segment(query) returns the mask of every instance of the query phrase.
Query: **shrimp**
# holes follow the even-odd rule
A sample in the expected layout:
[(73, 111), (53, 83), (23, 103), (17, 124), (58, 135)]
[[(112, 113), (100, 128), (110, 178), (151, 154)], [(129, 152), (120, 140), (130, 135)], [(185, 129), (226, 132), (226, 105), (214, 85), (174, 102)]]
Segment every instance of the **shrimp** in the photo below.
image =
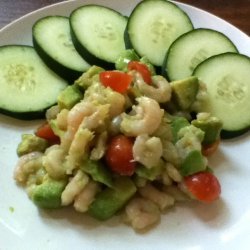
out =
[(96, 105), (93, 104), (88, 102), (82, 101), (77, 104), (68, 112), (67, 121), (67, 130), (62, 138), (61, 144), (65, 151), (67, 151), (68, 150), (75, 135), (78, 129), (84, 118), (85, 117), (91, 115), (96, 109)]
[[(63, 148), (67, 150), (74, 139), (74, 137), (80, 128), (84, 129), (86, 128), (90, 130), (96, 130), (97, 128), (104, 127), (106, 119), (108, 116), (110, 106), (109, 104), (101, 105), (95, 105), (95, 104), (82, 101), (79, 106), (75, 105), (73, 109), (69, 112), (68, 117), (68, 127), (62, 141)], [(79, 114), (76, 113), (79, 112)]]
[(37, 171), (41, 168), (42, 168), (42, 158), (43, 154), (40, 152), (32, 152), (28, 154), (26, 154), (20, 157), (17, 164), (15, 168), (14, 175), (14, 179), (18, 182), (22, 184), (23, 184), (28, 180), (29, 176)]
[(125, 97), (121, 94), (117, 92), (112, 90), (111, 88), (105, 87), (100, 83), (98, 82), (94, 82), (85, 92), (84, 98), (86, 101), (93, 102), (99, 104), (110, 104), (109, 116), (112, 118), (120, 114), (124, 111), (126, 102)]
[(70, 181), (67, 185), (62, 193), (61, 198), (63, 207), (64, 206), (66, 206), (72, 203), (75, 198), (84, 188), (87, 184), (89, 180), (89, 178), (85, 173), (80, 170), (78, 170), (76, 174)]
[(153, 202), (157, 205), (158, 205), (161, 211), (162, 211), (168, 207), (173, 206), (175, 201), (173, 197), (167, 194), (160, 191), (150, 184), (147, 184), (147, 185), (143, 187), (138, 190), (141, 196), (152, 201)]
[(92, 150), (90, 155), (90, 159), (93, 160), (100, 160), (104, 155), (106, 150), (106, 146), (108, 138), (108, 134), (107, 131), (105, 131), (101, 133), (101, 134), (97, 136), (96, 144), (94, 148)]
[(56, 117), (60, 111), (60, 109), (58, 105), (56, 105), (51, 107), (46, 111), (45, 116), (46, 116), (46, 120), (48, 120), (48, 121), (56, 118)]
[(106, 119), (109, 117), (109, 112), (110, 104), (103, 104), (105, 105), (100, 105), (94, 110), (92, 114), (84, 118), (82, 122), (79, 127), (82, 128), (86, 128), (90, 130), (96, 130), (105, 126)]
[(85, 212), (87, 211), (89, 206), (94, 200), (96, 194), (100, 189), (100, 187), (98, 183), (94, 181), (89, 181), (87, 185), (84, 188), (76, 197), (74, 203), (74, 208), (79, 212)]
[(133, 111), (137, 114), (133, 115), (129, 115), (125, 113), (122, 114), (122, 120), (120, 125), (123, 133), (128, 136), (137, 136), (143, 134), (149, 134), (149, 135), (155, 132), (159, 126), (161, 122), (164, 112), (156, 101), (147, 97), (140, 97), (135, 100), (139, 103), (138, 104), (137, 106), (133, 106)]
[(169, 163), (167, 163), (165, 167), (166, 167), (166, 170), (170, 178), (176, 182), (181, 182), (182, 180), (182, 176), (178, 170), (177, 170), (173, 164)]
[(185, 193), (177, 186), (173, 185), (169, 186), (163, 186), (163, 192), (164, 192), (171, 195), (176, 201), (185, 201), (190, 200), (190, 197)]
[(80, 128), (77, 132), (71, 145), (69, 149), (68, 156), (67, 154), (65, 164), (66, 172), (67, 174), (71, 174), (74, 169), (78, 167), (82, 159), (84, 159), (84, 155), (85, 156), (88, 149), (89, 144), (92, 140), (94, 137), (93, 132), (87, 129)]
[(71, 130), (75, 135), (75, 133), (79, 127), (84, 118), (85, 117), (90, 115), (93, 114), (94, 111), (96, 111), (96, 105), (95, 105), (92, 103), (84, 101), (81, 101), (81, 102), (77, 104), (69, 111), (67, 119), (68, 126), (68, 130)]
[(150, 85), (146, 83), (145, 82), (142, 77), (139, 73), (135, 73), (135, 87), (139, 87), (138, 88), (141, 94), (146, 96), (160, 103), (164, 103), (170, 100), (171, 98), (171, 87), (168, 81), (163, 77), (159, 75), (156, 76), (152, 76), (152, 84)]
[(134, 160), (139, 162), (143, 164), (145, 167), (150, 168), (154, 167), (158, 165), (161, 157), (162, 155), (162, 145), (161, 140), (157, 137), (148, 137), (150, 136), (143, 134), (145, 135), (141, 135), (137, 136), (133, 146), (133, 154)]
[(58, 127), (63, 130), (67, 130), (68, 121), (67, 121), (69, 110), (65, 109), (62, 109), (58, 114), (56, 118)]
[(43, 158), (43, 165), (45, 168), (49, 176), (55, 179), (59, 179), (65, 176), (65, 170), (63, 167), (63, 162), (65, 157), (65, 153), (63, 149), (58, 145), (53, 145), (46, 150), (44, 155)]
[(125, 211), (129, 222), (135, 230), (141, 230), (146, 228), (156, 223), (160, 220), (160, 212), (158, 208), (152, 201), (142, 198), (133, 198), (127, 205), (125, 208)]

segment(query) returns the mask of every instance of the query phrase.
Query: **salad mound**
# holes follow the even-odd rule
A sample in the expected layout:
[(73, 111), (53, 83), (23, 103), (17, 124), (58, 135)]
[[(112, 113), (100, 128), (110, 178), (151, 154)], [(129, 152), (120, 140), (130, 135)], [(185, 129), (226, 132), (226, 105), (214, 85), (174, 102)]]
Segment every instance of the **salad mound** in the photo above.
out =
[(17, 151), (19, 157), (14, 176), (16, 182), (24, 186), (30, 198), (38, 207), (54, 209), (64, 206), (71, 206), (80, 213), (88, 213), (99, 220), (107, 220), (122, 210), (126, 222), (136, 230), (140, 230), (150, 227), (159, 221), (161, 213), (183, 200), (196, 200), (207, 203), (212, 202), (219, 198), (221, 190), (219, 182), (208, 164), (207, 156), (216, 151), (220, 141), (221, 121), (208, 113), (203, 112), (203, 108), (206, 103), (206, 86), (195, 77), (191, 77), (178, 81), (168, 82), (163, 76), (155, 74), (154, 67), (146, 61), (134, 60), (130, 61), (123, 57), (117, 61), (116, 70), (107, 71), (97, 66), (93, 66), (71, 85), (66, 88), (59, 94), (56, 105), (47, 110), (46, 117), (46, 123), (40, 127), (32, 134), (23, 135)]

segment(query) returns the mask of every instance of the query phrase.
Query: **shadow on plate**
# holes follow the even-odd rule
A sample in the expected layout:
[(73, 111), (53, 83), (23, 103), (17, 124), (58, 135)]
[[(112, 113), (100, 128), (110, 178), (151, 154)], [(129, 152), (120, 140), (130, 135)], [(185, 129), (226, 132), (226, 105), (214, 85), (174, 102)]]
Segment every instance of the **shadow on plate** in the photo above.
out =
[(121, 216), (118, 215), (113, 217), (112, 219), (105, 221), (99, 221), (95, 219), (88, 214), (86, 213), (82, 213), (75, 211), (73, 207), (65, 207), (63, 208), (53, 210), (41, 209), (40, 208), (39, 212), (42, 218), (46, 220), (55, 220), (66, 221), (78, 227), (83, 227), (87, 230), (91, 230), (101, 226), (108, 227), (116, 227), (121, 224)]

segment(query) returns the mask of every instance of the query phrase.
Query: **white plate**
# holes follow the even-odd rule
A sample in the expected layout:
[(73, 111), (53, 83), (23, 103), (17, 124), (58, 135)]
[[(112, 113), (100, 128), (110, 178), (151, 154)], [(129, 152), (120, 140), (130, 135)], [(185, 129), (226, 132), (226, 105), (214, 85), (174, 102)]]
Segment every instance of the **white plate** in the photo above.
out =
[[(87, 216), (76, 213), (69, 209), (49, 212), (38, 210), (27, 197), (23, 189), (17, 187), (12, 177), (14, 168), (17, 158), (15, 150), (22, 133), (30, 131), (40, 122), (22, 122), (0, 115), (0, 136), (1, 140), (0, 153), (0, 249), (7, 250), (12, 250), (65, 249), (131, 249), (196, 249), (249, 249), (250, 241), (250, 197), (249, 193), (250, 187), (250, 137), (249, 133), (242, 137), (224, 142), (216, 155), (210, 159), (210, 165), (215, 166), (215, 171), (221, 182), (222, 188), (222, 199), (208, 206), (196, 203), (177, 206), (163, 216), (160, 224), (152, 230), (145, 234), (137, 234), (130, 228), (119, 222), (118, 217), (104, 223), (98, 222)], [(16, 21), (0, 31), (0, 45), (9, 44), (31, 44), (31, 28), (33, 23), (42, 16), (57, 14), (62, 15), (69, 15), (71, 11), (82, 4), (91, 3), (102, 4), (111, 7), (128, 15), (138, 0), (119, 1), (115, 0), (106, 1), (98, 0), (88, 1), (69, 1), (50, 6), (32, 13)], [(227, 35), (236, 45), (242, 53), (250, 56), (250, 40), (248, 36), (226, 22), (206, 12), (184, 4), (178, 5), (188, 13), (196, 27), (205, 27), (217, 29)]]

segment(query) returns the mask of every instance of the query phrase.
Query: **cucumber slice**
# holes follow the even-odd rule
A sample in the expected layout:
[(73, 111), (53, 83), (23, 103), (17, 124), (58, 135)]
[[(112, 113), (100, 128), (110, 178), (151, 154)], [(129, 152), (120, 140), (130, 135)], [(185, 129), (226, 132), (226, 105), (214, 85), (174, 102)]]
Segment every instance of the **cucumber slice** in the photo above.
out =
[(178, 37), (184, 33), (194, 29), (191, 21), (185, 12), (184, 12), (176, 5), (168, 1), (162, 0), (143, 0), (134, 9), (130, 15), (126, 29), (125, 38), (127, 48), (134, 48), (137, 53), (141, 56), (146, 56), (153, 65), (162, 66), (165, 55), (172, 42)]
[(127, 22), (127, 17), (122, 16), (122, 15), (114, 10), (108, 8), (103, 6), (93, 5), (86, 5), (79, 8), (72, 12), (70, 19), (71, 30), (73, 42), (75, 46), (78, 51), (90, 64), (94, 64), (106, 68), (114, 68), (115, 62), (121, 53), (121, 52), (125, 50), (125, 45), (123, 37), (125, 29)]
[(214, 116), (218, 117), (223, 123), (222, 129), (224, 130), (221, 135), (226, 134), (226, 137), (233, 137), (241, 134), (247, 131), (250, 126), (250, 58), (244, 55), (233, 53), (225, 53), (223, 54), (217, 55), (207, 59), (196, 67), (193, 74), (206, 84), (208, 93), (208, 103), (204, 111), (210, 112)]
[(191, 76), (194, 69), (198, 64), (211, 56), (227, 52), (238, 52), (234, 44), (223, 34), (215, 30), (207, 29), (199, 28), (201, 29), (196, 29), (184, 34), (174, 41), (170, 47), (163, 65), (163, 74), (168, 76), (171, 81), (178, 80)]
[(45, 110), (56, 103), (58, 94), (67, 86), (67, 82), (58, 76), (46, 66), (37, 54), (33, 47), (17, 45), (1, 46), (0, 49), (0, 112), (21, 119), (26, 119), (26, 120), (38, 118), (43, 118)]
[(67, 17), (59, 16), (48, 16), (37, 21), (34, 25), (32, 30), (33, 38), (33, 43), (36, 50), (39, 55), (46, 64), (54, 71), (59, 75), (69, 81), (73, 81), (78, 78), (81, 74), (87, 70), (90, 66), (78, 53), (75, 49), (71, 40), (69, 20)]

